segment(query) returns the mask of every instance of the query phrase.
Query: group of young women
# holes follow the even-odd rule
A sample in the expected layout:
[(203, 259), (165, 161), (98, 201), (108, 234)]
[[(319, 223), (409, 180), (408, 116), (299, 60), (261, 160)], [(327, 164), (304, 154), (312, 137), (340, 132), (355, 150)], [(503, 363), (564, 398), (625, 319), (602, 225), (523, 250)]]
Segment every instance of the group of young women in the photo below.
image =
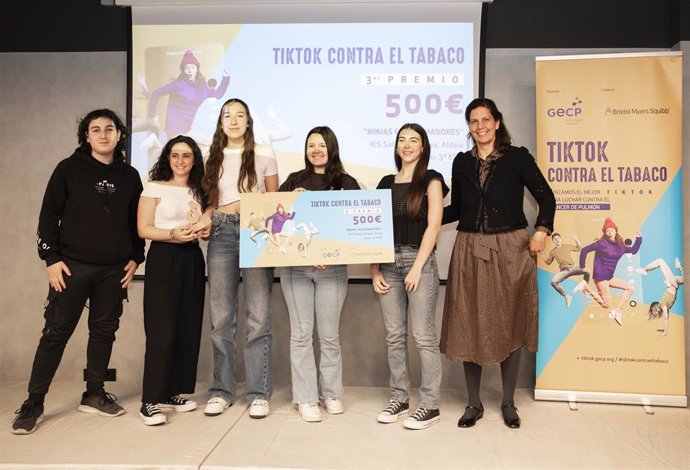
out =
[[(372, 285), (380, 301), (388, 348), (391, 400), (376, 418), (380, 423), (393, 423), (405, 415), (404, 427), (421, 430), (439, 421), (439, 398), (442, 370), (441, 353), (464, 364), (469, 403), (457, 426), (471, 427), (484, 415), (479, 393), (482, 365), (500, 361), (504, 388), (501, 408), (506, 426), (517, 428), (521, 424), (513, 399), (520, 359), (520, 349), (537, 350), (536, 269), (533, 256), (544, 249), (545, 236), (552, 231), (556, 199), (527, 149), (513, 147), (503, 118), (492, 99), (472, 100), (465, 113), (474, 145), (471, 151), (457, 155), (453, 165), (451, 204), (444, 209), (442, 201), (449, 190), (440, 173), (428, 168), (431, 147), (426, 131), (419, 124), (404, 124), (397, 133), (394, 156), (397, 173), (384, 177), (376, 188), (392, 190), (395, 262), (371, 265)], [(208, 157), (204, 163), (198, 146), (189, 137), (179, 136), (167, 143), (153, 168), (139, 205), (139, 235), (152, 241), (147, 264), (144, 297), (146, 352), (142, 404), (139, 415), (147, 426), (166, 422), (162, 410), (191, 411), (198, 405), (181, 395), (194, 392), (203, 311), (205, 266), (197, 240), (208, 239), (208, 268), (213, 359), (213, 381), (204, 413), (209, 416), (219, 415), (236, 400), (235, 345), (240, 277), (245, 299), (247, 328), (244, 354), (247, 398), (251, 418), (267, 417), (272, 390), (270, 293), (273, 282), (273, 268), (239, 268), (239, 217), (241, 192), (356, 190), (361, 187), (342, 167), (336, 135), (325, 125), (308, 131), (305, 144), (305, 169), (289, 175), (280, 188), (276, 161), (272, 149), (255, 143), (249, 106), (237, 98), (223, 104)], [(293, 401), (304, 421), (322, 421), (321, 406), (329, 414), (343, 413), (342, 361), (339, 340), (339, 322), (348, 287), (346, 265), (281, 268), (281, 285), (290, 318), (290, 353)], [(442, 223), (458, 222), (458, 234), (451, 258), (440, 340), (437, 334), (435, 313), (439, 284), (435, 247)], [(420, 404), (411, 412), (407, 341), (408, 320), (421, 360)], [(522, 203), (525, 186), (538, 202), (537, 232), (529, 239)], [(312, 343), (315, 324), (318, 332), (320, 357), (317, 365)]]

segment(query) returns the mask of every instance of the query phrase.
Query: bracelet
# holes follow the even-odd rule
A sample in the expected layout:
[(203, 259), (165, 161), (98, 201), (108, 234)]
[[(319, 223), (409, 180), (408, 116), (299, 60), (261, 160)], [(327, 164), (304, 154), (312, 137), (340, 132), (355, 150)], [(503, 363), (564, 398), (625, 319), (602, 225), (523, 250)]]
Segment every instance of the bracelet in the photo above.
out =
[(169, 233), (170, 237), (170, 239), (175, 239), (174, 233), (174, 229), (175, 228), (171, 229)]

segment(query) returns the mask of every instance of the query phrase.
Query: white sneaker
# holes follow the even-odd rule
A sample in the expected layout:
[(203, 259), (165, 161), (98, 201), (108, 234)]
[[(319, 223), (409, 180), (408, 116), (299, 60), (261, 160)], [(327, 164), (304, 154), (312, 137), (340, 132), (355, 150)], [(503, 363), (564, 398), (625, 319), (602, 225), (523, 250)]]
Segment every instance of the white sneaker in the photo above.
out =
[(215, 416), (219, 415), (226, 409), (232, 405), (233, 403), (221, 397), (213, 397), (208, 400), (203, 413), (207, 416)]
[(679, 259), (679, 258), (676, 257), (675, 260), (675, 266), (678, 270), (682, 271), (683, 269), (682, 265)]
[(307, 422), (321, 422), (322, 418), (321, 411), (317, 403), (312, 402), (310, 403), (298, 403), (298, 409), (302, 419)]
[(329, 397), (331, 398), (326, 398), (323, 402), (324, 407), (327, 413), (335, 415), (338, 414), (343, 414), (344, 410), (343, 404), (341, 399), (337, 397)]
[(622, 326), (622, 316), (620, 312), (614, 309), (615, 310), (611, 310), (609, 314), (609, 318), (613, 319), (619, 326)]
[(586, 281), (582, 280), (577, 284), (573, 290), (573, 293), (576, 293), (582, 291), (586, 287), (587, 283)]
[(645, 276), (649, 273), (643, 268), (636, 268), (634, 271), (639, 274)]
[(269, 413), (270, 409), (268, 400), (264, 399), (254, 399), (251, 404), (249, 408), (249, 414), (251, 418), (260, 419), (266, 417)]

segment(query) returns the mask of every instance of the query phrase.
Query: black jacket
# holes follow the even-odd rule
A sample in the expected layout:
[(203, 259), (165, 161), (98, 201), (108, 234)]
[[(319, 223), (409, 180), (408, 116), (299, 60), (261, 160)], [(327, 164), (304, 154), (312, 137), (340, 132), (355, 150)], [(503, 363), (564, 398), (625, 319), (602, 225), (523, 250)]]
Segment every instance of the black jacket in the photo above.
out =
[(138, 173), (134, 168), (122, 161), (115, 161), (109, 165), (104, 164), (77, 148), (72, 156), (60, 162), (55, 169), (47, 185), (40, 213), (37, 237), (38, 253), (48, 266), (67, 258), (84, 263), (108, 265), (123, 263), (131, 259), (139, 264), (144, 261), (144, 241), (138, 236), (136, 222), (138, 202), (143, 187)]
[(479, 160), (470, 152), (460, 153), (455, 157), (452, 168), (451, 204), (444, 209), (443, 224), (459, 221), (457, 231), (495, 233), (505, 232), (524, 228), (528, 225), (523, 209), (524, 187), (528, 189), (538, 204), (539, 210), (535, 226), (543, 226), (552, 232), (556, 205), (554, 194), (536, 164), (535, 160), (524, 147), (517, 148), (511, 146), (492, 165), (483, 189), (479, 182)]

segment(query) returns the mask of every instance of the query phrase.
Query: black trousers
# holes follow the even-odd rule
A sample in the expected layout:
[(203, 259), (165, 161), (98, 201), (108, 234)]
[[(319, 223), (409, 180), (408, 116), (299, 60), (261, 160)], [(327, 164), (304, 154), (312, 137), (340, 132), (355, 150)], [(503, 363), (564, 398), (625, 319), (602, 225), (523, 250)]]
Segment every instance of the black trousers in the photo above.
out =
[(124, 269), (125, 263), (114, 265), (101, 265), (87, 264), (65, 259), (65, 263), (71, 271), (71, 276), (64, 275), (66, 287), (60, 294), (51, 287), (46, 301), (45, 314), (45, 323), (35, 356), (28, 389), (29, 393), (46, 394), (62, 358), (66, 344), (74, 331), (84, 309), (87, 299), (89, 303), (87, 359), (86, 376), (89, 391), (103, 387), (115, 337), (123, 310), (122, 306), (123, 292), (120, 281), (125, 275)]
[(205, 291), (205, 265), (203, 255), (197, 243), (177, 244), (161, 242), (151, 242), (147, 257), (144, 293), (144, 323), (146, 335), (146, 348), (143, 384), (142, 403), (159, 403), (176, 394), (193, 393), (195, 389), (203, 314)]

